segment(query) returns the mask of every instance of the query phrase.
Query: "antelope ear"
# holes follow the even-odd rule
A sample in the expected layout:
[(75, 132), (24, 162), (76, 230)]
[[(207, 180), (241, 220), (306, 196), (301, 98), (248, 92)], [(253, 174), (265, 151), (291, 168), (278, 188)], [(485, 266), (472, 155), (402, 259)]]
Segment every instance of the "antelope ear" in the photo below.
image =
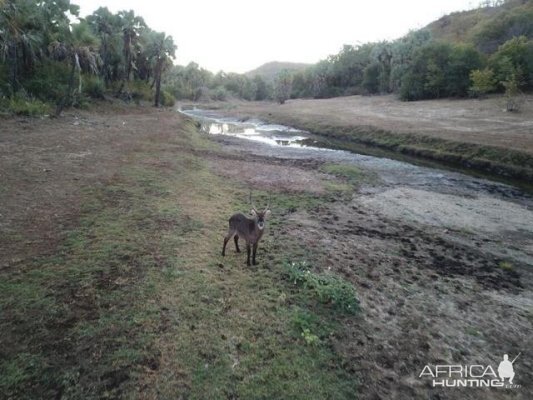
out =
[(251, 215), (256, 216), (257, 216), (257, 212), (256, 212), (255, 208), (252, 208), (250, 212)]
[(265, 217), (269, 216), (271, 214), (271, 210), (269, 209), (265, 210), (265, 214), (264, 212)]

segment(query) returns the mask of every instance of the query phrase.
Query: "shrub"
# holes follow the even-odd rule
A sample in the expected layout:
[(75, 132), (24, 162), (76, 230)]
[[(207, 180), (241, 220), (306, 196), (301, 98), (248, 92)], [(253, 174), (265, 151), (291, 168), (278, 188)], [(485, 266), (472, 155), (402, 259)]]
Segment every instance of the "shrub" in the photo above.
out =
[(68, 81), (70, 73), (69, 67), (63, 63), (51, 61), (35, 66), (35, 72), (24, 81), (24, 89), (33, 96), (43, 101), (48, 101), (56, 103), (62, 99), (66, 95), (68, 87)]
[(226, 90), (223, 86), (219, 86), (214, 90), (213, 99), (219, 101), (225, 101), (228, 97), (228, 93)]
[(414, 74), (408, 71), (402, 78), (399, 92), (399, 96), (400, 100), (407, 101), (421, 100), (424, 96), (424, 84), (422, 80)]
[(380, 88), (380, 83), (379, 78), (381, 74), (382, 68), (380, 63), (375, 62), (365, 67), (363, 74), (363, 80), (362, 85), (367, 93), (378, 93)]
[(105, 92), (105, 85), (103, 81), (99, 78), (95, 76), (91, 75), (83, 75), (83, 83), (82, 90), (84, 94), (92, 98), (97, 99), (103, 99)]
[(311, 291), (312, 294), (322, 303), (331, 304), (336, 308), (344, 312), (353, 314), (359, 310), (359, 303), (356, 297), (356, 292), (354, 287), (348, 282), (330, 273), (316, 273), (311, 271), (307, 263), (303, 262), (297, 263), (294, 262), (285, 264), (285, 270), (288, 280)]
[(517, 75), (512, 75), (507, 81), (501, 82), (505, 88), (506, 112), (519, 112), (524, 101), (519, 88), (520, 84)]
[(132, 99), (138, 103), (141, 101), (147, 101), (152, 102), (154, 98), (154, 92), (150, 86), (146, 81), (136, 80), (128, 83), (128, 90)]
[(166, 90), (162, 90), (160, 94), (161, 97), (160, 98), (161, 105), (165, 106), (166, 107), (171, 107), (175, 105), (175, 99), (173, 95), (168, 91)]
[(50, 113), (51, 108), (48, 104), (34, 98), (27, 98), (21, 95), (17, 95), (9, 99), (2, 100), (3, 108), (5, 107), (8, 112), (16, 115), (31, 116), (41, 116)]
[(493, 70), (489, 68), (485, 68), (484, 70), (477, 69), (470, 72), (470, 79), (472, 83), (469, 90), (470, 94), (475, 97), (481, 97), (490, 92), (494, 91), (496, 88), (496, 83)]
[(282, 70), (278, 75), (275, 80), (274, 92), (274, 96), (276, 100), (279, 104), (284, 104), (286, 100), (290, 98), (290, 95), (292, 91), (292, 76), (290, 72), (286, 70)]

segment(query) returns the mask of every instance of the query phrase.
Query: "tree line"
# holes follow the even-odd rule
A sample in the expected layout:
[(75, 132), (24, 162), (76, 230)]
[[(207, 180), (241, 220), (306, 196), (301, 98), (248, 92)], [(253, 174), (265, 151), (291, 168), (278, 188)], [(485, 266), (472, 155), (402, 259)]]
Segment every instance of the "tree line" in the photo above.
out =
[(173, 97), (161, 88), (163, 74), (172, 66), (176, 48), (173, 38), (164, 33), (152, 30), (141, 17), (130, 11), (111, 12), (106, 8), (100, 8), (85, 18), (79, 18), (79, 7), (68, 0), (0, 0), (0, 107), (30, 113), (55, 104), (57, 115), (65, 107), (82, 105), (90, 98), (103, 98), (106, 93), (125, 99), (153, 101), (155, 105), (173, 103)]
[(111, 12), (103, 6), (84, 18), (79, 18), (79, 7), (68, 0), (0, 0), (0, 108), (22, 113), (38, 113), (52, 105), (58, 115), (64, 107), (82, 106), (90, 99), (111, 95), (130, 101), (150, 100), (156, 105), (172, 105), (175, 99), (202, 100), (225, 100), (231, 98), (250, 100), (275, 100), (281, 103), (290, 98), (322, 98), (358, 94), (379, 94), (394, 93), (406, 101), (447, 97), (481, 96), (493, 92), (505, 92), (509, 99), (508, 109), (516, 108), (513, 100), (518, 92), (533, 89), (533, 6), (531, 1), (510, 0), (487, 3), (486, 7), (509, 7), (500, 17), (480, 23), (467, 41), (453, 41), (433, 38), (429, 29), (414, 31), (397, 40), (344, 46), (340, 52), (304, 70), (295, 72), (282, 71), (273, 83), (259, 76), (251, 77), (244, 74), (219, 72), (215, 74), (194, 63), (184, 66), (173, 64), (177, 47), (172, 37), (151, 29), (142, 18), (131, 11)]
[(405, 101), (450, 97), (482, 96), (491, 92), (505, 92), (510, 98), (522, 90), (533, 90), (533, 2), (512, 0), (489, 2), (484, 7), (507, 7), (497, 19), (488, 19), (478, 25), (467, 39), (459, 42), (433, 38), (429, 28), (413, 31), (398, 40), (364, 44), (355, 46), (345, 45), (339, 53), (331, 56), (307, 69), (292, 74), (292, 86), (290, 92), (285, 92), (285, 98), (323, 98), (359, 94), (377, 94), (394, 93)]

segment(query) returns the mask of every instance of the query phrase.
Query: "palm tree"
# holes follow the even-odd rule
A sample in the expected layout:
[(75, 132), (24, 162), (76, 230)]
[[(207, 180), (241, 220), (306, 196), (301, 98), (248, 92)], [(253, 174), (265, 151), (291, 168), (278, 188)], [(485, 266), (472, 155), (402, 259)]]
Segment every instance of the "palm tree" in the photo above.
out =
[(78, 93), (81, 94), (82, 88), (82, 79), (81, 72), (84, 71), (96, 74), (98, 71), (98, 66), (100, 61), (98, 51), (98, 40), (91, 32), (89, 26), (86, 21), (81, 20), (79, 24), (72, 24), (72, 30), (67, 33), (64, 41), (53, 41), (48, 49), (55, 59), (70, 63), (71, 67), (67, 92), (58, 104), (56, 110), (56, 116), (60, 115), (64, 107), (71, 104), (74, 91), (75, 72), (78, 71)]
[(113, 78), (112, 64), (113, 53), (116, 53), (115, 45), (116, 39), (120, 30), (118, 29), (119, 25), (119, 18), (110, 12), (107, 7), (100, 7), (91, 15), (86, 18), (87, 22), (98, 37), (100, 41), (100, 56), (102, 60), (101, 73), (107, 85)]
[(160, 103), (160, 94), (162, 73), (169, 67), (172, 65), (172, 61), (175, 57), (175, 52), (177, 47), (174, 43), (172, 36), (168, 36), (163, 32), (161, 33), (150, 31), (147, 48), (147, 54), (152, 63), (155, 87), (155, 93), (154, 106), (158, 107)]
[(0, 2), (0, 57), (2, 61), (7, 63), (9, 70), (9, 82), (12, 95), (18, 91), (19, 83), (19, 75), (26, 70), (32, 69), (31, 68), (38, 57), (38, 50), (41, 45), (43, 37), (41, 32), (38, 29), (38, 16), (34, 7), (32, 7), (34, 2), (27, 0), (10, 0)]
[(136, 48), (140, 31), (147, 26), (146, 25), (143, 18), (135, 15), (134, 10), (122, 11), (118, 13), (118, 14), (121, 19), (123, 38), (123, 51), (125, 66), (125, 80), (130, 81), (131, 72), (135, 67), (135, 62)]

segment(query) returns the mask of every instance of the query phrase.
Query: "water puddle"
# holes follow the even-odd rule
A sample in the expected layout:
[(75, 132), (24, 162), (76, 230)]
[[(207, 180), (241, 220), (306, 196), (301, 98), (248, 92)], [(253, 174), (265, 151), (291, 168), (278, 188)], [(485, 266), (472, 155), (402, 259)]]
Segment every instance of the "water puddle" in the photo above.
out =
[(293, 147), (308, 147), (306, 142), (308, 138), (304, 136), (305, 132), (292, 128), (281, 125), (263, 123), (262, 121), (258, 120), (239, 121), (231, 118), (220, 118), (204, 110), (192, 109), (194, 110), (182, 110), (181, 112), (198, 120), (201, 122), (201, 130), (206, 133), (216, 135), (226, 135), (262, 143), (274, 146)]

